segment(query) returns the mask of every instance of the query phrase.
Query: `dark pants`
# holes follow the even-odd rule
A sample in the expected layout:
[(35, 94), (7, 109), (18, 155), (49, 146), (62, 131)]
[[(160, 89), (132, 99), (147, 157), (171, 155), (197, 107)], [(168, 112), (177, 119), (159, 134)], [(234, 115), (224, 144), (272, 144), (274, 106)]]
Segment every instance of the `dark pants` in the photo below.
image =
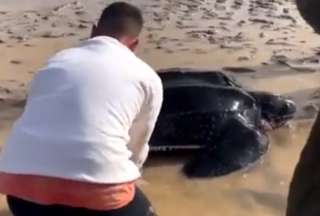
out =
[(81, 208), (74, 208), (61, 205), (42, 205), (23, 200), (15, 197), (9, 196), (7, 198), (8, 204), (10, 209), (14, 216), (156, 216), (153, 210), (149, 201), (140, 189), (137, 188), (133, 201), (126, 206), (120, 209), (108, 211), (100, 211), (92, 210)]

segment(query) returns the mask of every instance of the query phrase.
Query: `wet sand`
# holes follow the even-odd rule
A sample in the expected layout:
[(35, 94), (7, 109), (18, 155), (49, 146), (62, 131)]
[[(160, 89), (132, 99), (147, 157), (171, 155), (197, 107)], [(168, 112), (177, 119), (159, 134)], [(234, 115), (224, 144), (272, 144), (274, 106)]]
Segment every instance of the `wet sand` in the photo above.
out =
[[(271, 149), (262, 161), (249, 169), (222, 178), (202, 180), (187, 180), (180, 175), (181, 162), (160, 160), (145, 168), (143, 189), (149, 196), (160, 215), (198, 215), (205, 216), (209, 215), (240, 216), (256, 215), (263, 216), (284, 216), (288, 188), (292, 173), (308, 134), (316, 112), (319, 108), (320, 95), (318, 91), (320, 84), (319, 62), (317, 54), (320, 50), (320, 41), (317, 37), (298, 15), (294, 5), (289, 1), (273, 1), (273, 3), (259, 3), (259, 1), (227, 0), (208, 1), (204, 0), (134, 0), (144, 11), (146, 18), (146, 27), (138, 54), (156, 69), (168, 67), (188, 67), (221, 69), (233, 76), (248, 88), (270, 91), (289, 95), (299, 103), (299, 112), (295, 121), (291, 122), (289, 127), (271, 133)], [(55, 0), (46, 5), (41, 1), (23, 0), (11, 0), (0, 2), (0, 65), (0, 146), (3, 144), (12, 124), (22, 111), (22, 101), (25, 97), (29, 82), (35, 73), (45, 62), (48, 57), (60, 49), (77, 44), (89, 34), (91, 25), (96, 19), (103, 5), (111, 1), (92, 0), (86, 1)], [(9, 216), (4, 200), (0, 198), (0, 216)]]
[(262, 162), (257, 164), (248, 170), (233, 174), (229, 176), (216, 179), (200, 180), (187, 180), (176, 174), (180, 167), (180, 164), (155, 167), (148, 169), (145, 174), (145, 179), (151, 183), (143, 187), (154, 201), (154, 205), (159, 211), (159, 215), (188, 215), (186, 216), (199, 215), (208, 216), (215, 215), (246, 216), (250, 215), (269, 216), (273, 215), (277, 216), (284, 215), (286, 203), (286, 196), (293, 168), (305, 139), (305, 135), (309, 132), (309, 123), (302, 123), (295, 124), (294, 129), (283, 129), (274, 133), (272, 137), (272, 147)]

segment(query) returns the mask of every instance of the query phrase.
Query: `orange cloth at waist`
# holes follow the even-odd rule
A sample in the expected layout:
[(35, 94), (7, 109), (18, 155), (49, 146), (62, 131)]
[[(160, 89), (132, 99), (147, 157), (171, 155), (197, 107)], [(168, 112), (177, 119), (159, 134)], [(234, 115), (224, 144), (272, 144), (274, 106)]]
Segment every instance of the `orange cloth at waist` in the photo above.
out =
[(17, 197), (29, 201), (44, 205), (49, 205), (56, 204), (95, 210), (110, 210), (122, 208), (132, 201), (135, 193), (135, 182), (132, 182), (120, 184), (97, 184), (74, 181), (48, 177), (28, 175), (20, 175), (4, 173), (0, 173), (0, 193)]

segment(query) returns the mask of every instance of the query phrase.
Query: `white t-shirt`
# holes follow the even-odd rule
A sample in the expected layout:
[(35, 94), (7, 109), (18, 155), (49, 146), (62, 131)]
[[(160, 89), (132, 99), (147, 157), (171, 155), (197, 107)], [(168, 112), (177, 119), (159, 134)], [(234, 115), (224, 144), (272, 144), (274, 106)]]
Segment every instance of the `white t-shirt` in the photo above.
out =
[(97, 183), (121, 183), (131, 181), (140, 177), (139, 169), (146, 159), (148, 152), (148, 143), (161, 108), (163, 92), (161, 80), (152, 68), (137, 57), (129, 49), (113, 38), (101, 36), (85, 41), (78, 47), (65, 50), (60, 52), (50, 59), (47, 65), (37, 74), (32, 82), (25, 110), (14, 126), (3, 150), (0, 160), (0, 171), (7, 173), (37, 175)]

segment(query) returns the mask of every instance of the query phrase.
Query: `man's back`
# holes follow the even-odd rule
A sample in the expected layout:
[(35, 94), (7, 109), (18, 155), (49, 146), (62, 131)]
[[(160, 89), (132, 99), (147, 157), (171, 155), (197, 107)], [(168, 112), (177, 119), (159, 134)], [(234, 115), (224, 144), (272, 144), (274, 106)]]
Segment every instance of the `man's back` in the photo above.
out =
[(162, 85), (160, 79), (152, 69), (134, 55), (144, 23), (141, 11), (136, 7), (125, 2), (115, 2), (106, 7), (102, 12), (97, 23), (92, 26), (91, 39), (82, 43), (79, 47), (63, 51), (54, 56), (33, 80), (23, 115), (16, 123), (8, 139), (0, 159), (0, 193), (7, 195), (7, 202), (12, 213), (17, 216), (74, 215), (151, 216), (154, 212), (149, 201), (142, 191), (137, 188), (136, 181), (140, 176), (139, 170), (146, 159), (148, 152), (148, 144), (162, 105)]
[(79, 47), (62, 51), (49, 60), (48, 66), (41, 70), (32, 83), (25, 111), (15, 125), (1, 159), (0, 170), (4, 172), (41, 175), (53, 177), (58, 177), (91, 182), (110, 183), (124, 182), (134, 180), (140, 176), (138, 168), (130, 159), (132, 154), (128, 147), (129, 142), (134, 149), (147, 143), (131, 143), (129, 132), (137, 117), (141, 118), (145, 115), (157, 115), (158, 110), (152, 112), (152, 106), (160, 107), (161, 99), (154, 100), (153, 94), (161, 95), (161, 82), (153, 70), (136, 57), (131, 51), (115, 39), (108, 37), (97, 37), (85, 42)]

